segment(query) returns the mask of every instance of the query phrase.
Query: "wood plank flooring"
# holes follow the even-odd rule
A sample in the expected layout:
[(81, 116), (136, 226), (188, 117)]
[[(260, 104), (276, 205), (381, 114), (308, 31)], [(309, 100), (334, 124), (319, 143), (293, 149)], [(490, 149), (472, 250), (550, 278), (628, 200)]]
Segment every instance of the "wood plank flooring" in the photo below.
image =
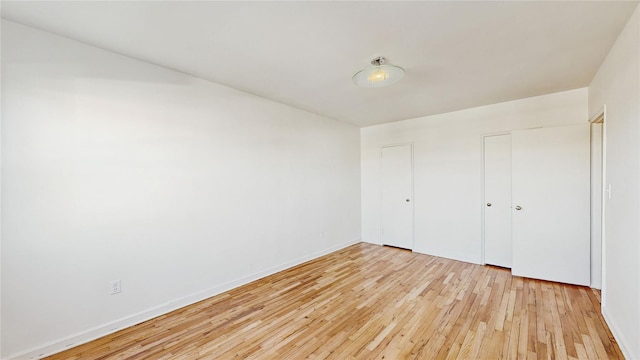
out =
[(53, 356), (47, 359), (488, 359), (623, 359), (622, 354), (600, 314), (599, 292), (584, 287), (513, 277), (509, 270), (460, 262), (392, 248), (360, 243), (135, 326)]

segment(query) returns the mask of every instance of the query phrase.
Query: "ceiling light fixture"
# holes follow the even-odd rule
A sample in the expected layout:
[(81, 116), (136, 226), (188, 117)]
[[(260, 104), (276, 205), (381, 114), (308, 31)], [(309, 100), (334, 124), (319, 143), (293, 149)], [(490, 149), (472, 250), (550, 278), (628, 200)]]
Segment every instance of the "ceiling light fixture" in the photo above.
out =
[(359, 71), (354, 75), (352, 79), (355, 85), (366, 88), (377, 88), (387, 86), (397, 82), (404, 76), (404, 69), (398, 66), (386, 64), (386, 58), (380, 56), (371, 61), (372, 66)]

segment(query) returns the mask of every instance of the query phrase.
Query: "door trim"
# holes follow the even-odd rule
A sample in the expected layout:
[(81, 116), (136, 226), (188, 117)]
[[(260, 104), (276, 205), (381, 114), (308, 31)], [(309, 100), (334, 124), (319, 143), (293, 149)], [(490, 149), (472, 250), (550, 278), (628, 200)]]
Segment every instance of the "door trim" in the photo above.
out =
[(607, 117), (606, 104), (604, 104), (588, 121), (591, 127), (594, 124), (602, 124), (601, 135), (601, 156), (602, 160), (601, 167), (601, 184), (600, 193), (601, 197), (600, 201), (601, 209), (600, 219), (591, 218), (591, 222), (597, 221), (599, 220), (601, 224), (600, 230), (601, 250), (601, 269), (600, 273), (601, 279), (601, 306), (604, 308), (607, 302), (606, 279), (606, 210), (607, 196), (605, 191), (607, 184), (606, 174), (607, 144)]

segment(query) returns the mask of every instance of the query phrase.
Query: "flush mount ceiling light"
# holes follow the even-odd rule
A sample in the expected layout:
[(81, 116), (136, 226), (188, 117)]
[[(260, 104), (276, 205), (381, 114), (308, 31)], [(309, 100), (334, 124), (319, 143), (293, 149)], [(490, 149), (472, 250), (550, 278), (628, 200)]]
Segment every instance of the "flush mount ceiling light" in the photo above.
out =
[(371, 61), (372, 66), (359, 71), (354, 75), (352, 79), (355, 85), (366, 88), (377, 88), (387, 86), (397, 82), (404, 76), (404, 69), (400, 67), (386, 63), (386, 59), (383, 57), (377, 57)]

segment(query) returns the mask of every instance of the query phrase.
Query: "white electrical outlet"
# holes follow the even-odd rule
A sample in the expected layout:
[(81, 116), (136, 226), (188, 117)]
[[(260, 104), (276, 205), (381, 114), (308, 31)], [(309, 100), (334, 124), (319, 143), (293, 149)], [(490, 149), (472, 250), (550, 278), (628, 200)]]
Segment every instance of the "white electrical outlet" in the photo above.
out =
[(117, 294), (121, 292), (121, 280), (115, 280), (110, 282), (111, 295)]

